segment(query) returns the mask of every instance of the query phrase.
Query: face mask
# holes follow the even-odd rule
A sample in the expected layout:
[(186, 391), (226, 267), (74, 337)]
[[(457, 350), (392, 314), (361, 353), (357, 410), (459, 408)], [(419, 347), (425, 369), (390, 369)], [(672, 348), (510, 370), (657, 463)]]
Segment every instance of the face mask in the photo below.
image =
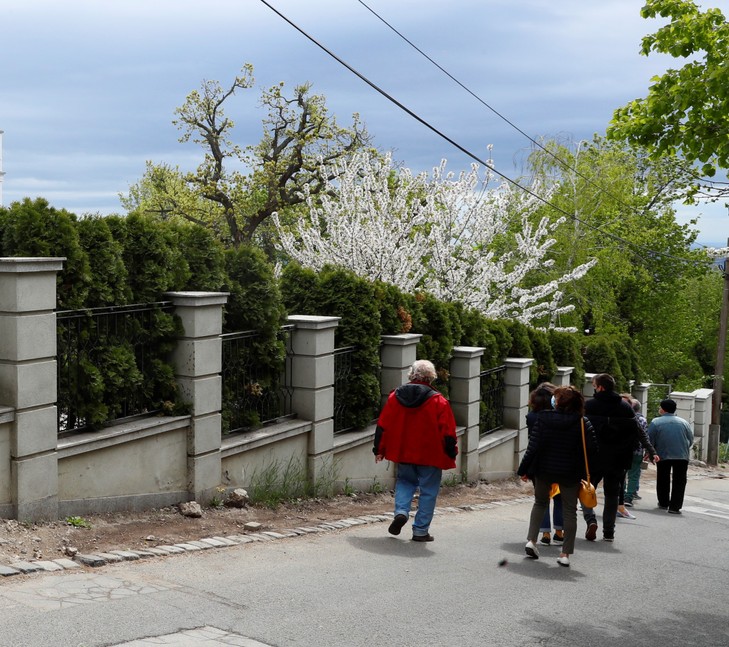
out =
[(552, 395), (551, 398), (550, 402), (553, 409), (556, 409), (556, 399), (554, 395)]

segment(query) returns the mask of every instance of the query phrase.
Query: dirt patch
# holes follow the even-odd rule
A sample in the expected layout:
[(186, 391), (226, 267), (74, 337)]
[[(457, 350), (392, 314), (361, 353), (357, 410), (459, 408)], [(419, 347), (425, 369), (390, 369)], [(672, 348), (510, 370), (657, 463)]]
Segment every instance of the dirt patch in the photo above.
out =
[[(79, 518), (78, 523), (86, 523), (89, 527), (77, 527), (63, 521), (26, 524), (11, 520), (0, 520), (0, 564), (6, 565), (19, 560), (55, 559), (66, 556), (69, 548), (76, 548), (80, 554), (122, 549), (138, 549), (165, 544), (173, 544), (213, 536), (223, 536), (243, 533), (245, 524), (252, 521), (260, 522), (264, 530), (281, 531), (291, 528), (373, 514), (389, 514), (393, 507), (393, 493), (389, 491), (380, 494), (360, 493), (353, 496), (342, 495), (329, 499), (304, 500), (279, 506), (276, 510), (254, 506), (241, 509), (204, 508), (202, 518), (190, 518), (182, 516), (175, 506), (139, 513), (120, 513)], [(457, 506), (498, 501), (530, 496), (533, 492), (532, 486), (515, 477), (492, 483), (482, 482), (475, 484), (442, 487), (438, 502), (439, 507)], [(689, 478), (726, 477), (726, 467), (710, 468), (692, 465), (689, 469)], [(655, 468), (651, 467), (643, 473), (642, 481), (655, 480)]]
[[(264, 530), (281, 531), (286, 529), (372, 514), (385, 514), (393, 512), (393, 493), (389, 491), (380, 494), (358, 493), (353, 496), (340, 495), (330, 499), (304, 500), (281, 505), (276, 509), (253, 506), (241, 509), (217, 508), (204, 508), (202, 518), (191, 518), (181, 515), (175, 506), (138, 513), (119, 513), (78, 517), (76, 523), (85, 523), (88, 527), (70, 525), (66, 520), (28, 524), (10, 520), (0, 520), (0, 564), (9, 564), (18, 560), (56, 559), (67, 556), (69, 549), (77, 549), (79, 553), (105, 552), (110, 550), (139, 549), (165, 544), (173, 544), (213, 536), (223, 536), (244, 533), (243, 525), (252, 521), (261, 523)], [(515, 478), (497, 482), (443, 487), (437, 505), (444, 507), (490, 502), (527, 496), (533, 492), (531, 486)]]

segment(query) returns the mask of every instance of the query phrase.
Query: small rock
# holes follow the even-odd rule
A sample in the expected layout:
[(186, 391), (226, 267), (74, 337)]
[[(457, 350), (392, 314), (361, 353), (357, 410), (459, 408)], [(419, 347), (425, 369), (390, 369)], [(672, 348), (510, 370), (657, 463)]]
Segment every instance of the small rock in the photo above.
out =
[(260, 530), (263, 526), (263, 524), (253, 521), (251, 521), (244, 524), (243, 529), (249, 531), (254, 532)]
[(179, 510), (182, 515), (187, 517), (196, 518), (201, 518), (203, 514), (201, 506), (195, 500), (190, 502), (184, 502), (179, 505)]
[(69, 546), (65, 546), (63, 550), (64, 554), (70, 557), (75, 557), (78, 553), (78, 549), (75, 547)]
[(34, 536), (31, 539), (32, 541), (37, 543), (42, 541), (42, 539), (40, 537)]
[(246, 490), (241, 488), (238, 488), (231, 491), (226, 497), (224, 504), (227, 507), (244, 508), (248, 505), (250, 498)]
[(154, 535), (150, 535), (145, 538), (145, 541), (151, 542), (156, 541), (156, 537)]

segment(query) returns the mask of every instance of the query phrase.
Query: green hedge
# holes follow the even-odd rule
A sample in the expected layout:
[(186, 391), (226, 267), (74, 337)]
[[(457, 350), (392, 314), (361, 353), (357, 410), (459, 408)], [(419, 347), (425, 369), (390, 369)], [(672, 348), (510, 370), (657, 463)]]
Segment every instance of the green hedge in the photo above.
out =
[[(335, 336), (337, 347), (355, 346), (353, 372), (346, 394), (350, 412), (346, 425), (359, 426), (368, 423), (379, 404), (379, 342), (382, 334), (416, 333), (422, 335), (417, 357), (431, 359), (439, 372), (438, 388), (447, 393), (449, 363), (453, 346), (483, 346), (482, 369), (495, 368), (509, 356), (534, 358), (529, 380), (533, 385), (552, 378), (558, 365), (574, 366), (573, 383), (582, 385), (585, 372), (608, 372), (614, 375), (621, 389), (641, 375), (631, 338), (538, 331), (514, 321), (492, 321), (460, 304), (440, 302), (428, 294), (405, 294), (393, 286), (365, 280), (348, 271), (328, 267), (317, 273), (290, 263), (277, 281), (264, 253), (253, 247), (225, 250), (209, 230), (189, 224), (171, 223), (141, 212), (122, 216), (76, 218), (74, 214), (51, 207), (44, 199), (26, 200), (0, 209), (0, 253), (5, 256), (54, 256), (68, 259), (58, 277), (58, 310), (64, 310), (160, 301), (164, 292), (186, 290), (230, 292), (224, 319), (224, 331), (255, 330), (259, 333), (245, 360), (263, 368), (262, 387), (274, 388), (285, 350), (278, 334), (287, 313), (341, 317)], [(87, 374), (82, 376), (94, 421), (119, 408), (113, 394), (120, 383), (139, 383), (153, 406), (181, 405), (167, 355), (180, 329), (171, 316), (160, 312), (157, 328), (144, 336), (152, 360), (142, 368), (131, 362), (129, 348), (120, 342), (109, 343), (104, 371), (87, 361)]]

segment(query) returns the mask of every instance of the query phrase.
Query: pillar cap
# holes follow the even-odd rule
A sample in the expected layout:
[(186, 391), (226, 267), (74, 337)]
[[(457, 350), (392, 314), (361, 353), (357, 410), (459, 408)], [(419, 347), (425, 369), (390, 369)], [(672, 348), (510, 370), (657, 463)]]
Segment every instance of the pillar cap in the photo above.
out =
[(0, 272), (7, 273), (53, 272), (62, 271), (64, 261), (66, 261), (66, 257), (6, 257), (0, 259)]

